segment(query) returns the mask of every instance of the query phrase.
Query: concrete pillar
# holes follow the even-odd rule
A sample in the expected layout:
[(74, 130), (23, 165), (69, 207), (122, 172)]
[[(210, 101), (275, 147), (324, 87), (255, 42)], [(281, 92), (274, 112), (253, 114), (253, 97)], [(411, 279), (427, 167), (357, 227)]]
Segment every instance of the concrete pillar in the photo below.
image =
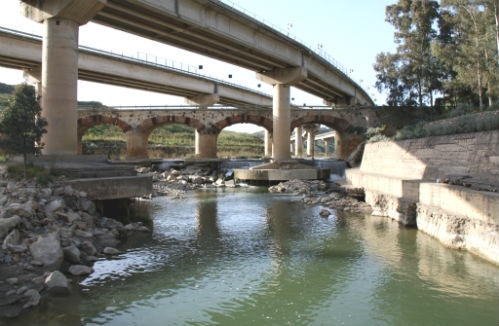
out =
[(55, 18), (49, 18), (44, 21), (44, 32), (42, 56), (42, 86), (41, 105), (42, 109), (41, 116), (47, 120), (47, 133), (42, 136), (42, 141), (45, 145), (42, 154), (76, 155), (78, 150), (77, 133), (77, 92), (78, 70), (78, 35), (79, 25), (75, 22), (67, 19)]
[(217, 144), (218, 132), (214, 130), (210, 129), (200, 131), (196, 130), (195, 133), (195, 154), (197, 158), (217, 158)]
[(23, 71), (23, 75), (25, 82), (29, 83), (34, 85), (37, 98), (41, 98), (42, 93), (41, 74), (41, 66), (32, 69), (26, 70)]
[(315, 132), (314, 134), (313, 130), (309, 130), (307, 134), (307, 156), (314, 158), (315, 148)]
[(290, 153), (290, 90), (290, 85), (276, 84), (274, 85), (273, 106), (273, 154), (272, 156), (275, 161), (284, 160), (288, 160), (291, 158)]
[(303, 146), (302, 131), (302, 127), (300, 126), (295, 128), (295, 136), (296, 134), (295, 141), (295, 156), (299, 158), (302, 157), (303, 157)]
[(309, 124), (302, 127), (306, 130), (307, 134), (307, 156), (314, 158), (315, 146), (315, 135), (318, 131), (319, 130), (319, 126), (314, 124)]
[(329, 139), (324, 139), (325, 152), (325, 156), (329, 156), (329, 143), (330, 143)]
[(292, 67), (294, 68), (278, 69), (257, 74), (257, 78), (274, 86), (273, 104), (273, 160), (277, 161), (291, 160), (290, 149), (290, 85), (298, 83), (304, 80), (307, 76), (307, 70), (303, 67)]
[(273, 148), (272, 136), (270, 132), (266, 129), (264, 131), (264, 156), (266, 157), (270, 157), (272, 154), (272, 146)]
[(148, 152), (147, 147), (149, 134), (144, 132), (143, 130), (134, 128), (126, 132), (127, 150), (127, 159), (144, 159), (148, 158)]
[(77, 128), (77, 91), (78, 69), (78, 39), (79, 25), (87, 23), (105, 4), (106, 0), (46, 0), (44, 1), (31, 1), (21, 2), (21, 9), (26, 17), (44, 24), (44, 30), (42, 50), (41, 89), (41, 105), (42, 109), (41, 116), (47, 120), (47, 133), (42, 136), (42, 141), (45, 145), (42, 153), (52, 155), (76, 155), (78, 151)]

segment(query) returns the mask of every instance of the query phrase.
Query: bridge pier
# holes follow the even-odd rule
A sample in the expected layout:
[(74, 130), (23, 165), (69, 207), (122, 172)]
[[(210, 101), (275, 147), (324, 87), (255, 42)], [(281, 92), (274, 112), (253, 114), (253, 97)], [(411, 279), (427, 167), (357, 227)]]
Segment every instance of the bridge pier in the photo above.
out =
[(26, 17), (44, 24), (44, 30), (42, 52), (41, 87), (41, 116), (47, 120), (47, 133), (42, 136), (42, 142), (46, 144), (42, 153), (52, 155), (76, 155), (78, 151), (77, 128), (77, 92), (78, 70), (78, 42), (79, 26), (86, 23), (103, 7), (105, 0), (91, 0), (83, 2), (76, 0), (48, 0), (44, 1), (30, 1), (26, 3), (20, 3)]
[(303, 143), (302, 132), (302, 128), (303, 127), (299, 126), (295, 128), (295, 157), (299, 158), (303, 157)]
[(277, 69), (267, 72), (257, 74), (257, 77), (264, 82), (273, 85), (274, 94), (273, 95), (273, 144), (272, 157), (274, 161), (286, 161), (291, 159), (290, 150), (290, 126), (291, 122), (290, 105), (290, 85), (303, 81), (307, 76), (307, 70), (303, 67), (294, 67), (296, 68)]
[(264, 131), (264, 156), (267, 157), (271, 157), (272, 153), (272, 146), (273, 148), (272, 140), (272, 136), (270, 132), (266, 129)]
[(201, 131), (195, 130), (195, 154), (197, 158), (217, 158), (217, 144), (218, 132), (214, 129), (205, 129)]
[(308, 156), (313, 158), (315, 154), (315, 135), (318, 131), (319, 130), (319, 126), (315, 124), (309, 124), (304, 126), (304, 128), (307, 132), (307, 156)]
[(335, 144), (335, 154), (338, 159), (348, 159), (349, 157), (363, 140), (363, 136), (355, 134), (350, 134), (343, 132), (336, 131)]
[(137, 128), (127, 130), (126, 135), (127, 154), (126, 155), (127, 159), (148, 159), (148, 152), (147, 148), (149, 134)]

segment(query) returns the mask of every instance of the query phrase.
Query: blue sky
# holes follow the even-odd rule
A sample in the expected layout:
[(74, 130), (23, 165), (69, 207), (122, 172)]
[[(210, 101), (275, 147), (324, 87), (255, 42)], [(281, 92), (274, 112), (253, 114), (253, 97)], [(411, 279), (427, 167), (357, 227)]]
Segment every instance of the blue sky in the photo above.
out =
[[(317, 51), (323, 51), (334, 58), (351, 73), (351, 77), (359, 83), (371, 96), (377, 104), (385, 104), (385, 97), (374, 88), (375, 73), (372, 67), (377, 53), (395, 50), (392, 26), (385, 22), (385, 7), (396, 2), (396, 0), (310, 0), (306, 1), (288, 0), (222, 0), (226, 3), (274, 26)], [(80, 44), (133, 56), (148, 54), (190, 65), (196, 67), (203, 63), (203, 74), (255, 88), (258, 83), (253, 72), (246, 71), (234, 66), (143, 39), (98, 25), (90, 23), (80, 27)], [(185, 104), (182, 98), (161, 94), (149, 93), (99, 84), (79, 81), (78, 100), (97, 100), (107, 105), (142, 105)], [(26, 19), (19, 12), (19, 2), (14, 0), (3, 0), (0, 12), (0, 25), (6, 27), (42, 35), (42, 26)], [(12, 84), (23, 82), (22, 72), (8, 69), (0, 68), (0, 82)], [(322, 100), (299, 91), (294, 90), (292, 94), (296, 104), (322, 105)], [(260, 90), (271, 93), (271, 88), (264, 85)], [(228, 80), (228, 74), (232, 74), (233, 78)]]

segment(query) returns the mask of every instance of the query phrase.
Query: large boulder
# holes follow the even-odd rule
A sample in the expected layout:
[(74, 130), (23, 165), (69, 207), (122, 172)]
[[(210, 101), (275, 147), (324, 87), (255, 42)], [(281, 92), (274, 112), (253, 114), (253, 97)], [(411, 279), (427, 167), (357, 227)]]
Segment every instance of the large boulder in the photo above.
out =
[(47, 289), (49, 293), (56, 295), (58, 295), (65, 296), (70, 294), (70, 290), (69, 283), (67, 279), (64, 274), (63, 274), (59, 271), (56, 271), (52, 272), (46, 277), (44, 282)]
[(0, 240), (4, 238), (9, 232), (19, 224), (23, 221), (22, 220), (19, 216), (16, 215), (8, 218), (0, 218)]
[(49, 269), (58, 269), (63, 261), (63, 251), (60, 244), (57, 233), (51, 233), (45, 236), (39, 236), (37, 240), (29, 247), (31, 254), (35, 260), (39, 261), (43, 263), (44, 268)]
[(72, 265), (71, 267), (70, 265), (68, 272), (72, 275), (77, 276), (88, 275), (94, 272), (93, 268), (85, 265)]
[(22, 203), (10, 203), (12, 204), (8, 205), (5, 211), (6, 213), (7, 214), (12, 216), (17, 215), (21, 217), (28, 218), (32, 216), (33, 214), (33, 210), (32, 206), (28, 203), (20, 204)]

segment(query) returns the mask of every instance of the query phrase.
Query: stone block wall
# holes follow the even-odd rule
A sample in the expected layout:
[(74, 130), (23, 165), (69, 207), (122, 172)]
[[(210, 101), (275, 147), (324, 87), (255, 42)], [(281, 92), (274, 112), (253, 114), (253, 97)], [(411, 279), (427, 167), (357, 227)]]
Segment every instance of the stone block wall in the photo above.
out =
[(355, 187), (364, 189), (366, 202), (373, 207), (373, 214), (390, 217), (406, 225), (416, 225), (418, 229), (436, 238), (449, 247), (468, 250), (499, 265), (499, 193), (479, 191), (464, 187), (438, 183), (437, 180), (452, 174), (464, 174), (493, 183), (499, 183), (499, 131), (473, 133), (432, 137), (392, 142), (371, 143), (366, 145), (360, 168), (346, 170), (346, 181)]
[(431, 137), (391, 142), (384, 142), (370, 143), (366, 145), (360, 170), (367, 173), (383, 174), (406, 179), (418, 179), (433, 180), (441, 178), (447, 174), (467, 174), (475, 178), (499, 183), (499, 131), (493, 131)]

